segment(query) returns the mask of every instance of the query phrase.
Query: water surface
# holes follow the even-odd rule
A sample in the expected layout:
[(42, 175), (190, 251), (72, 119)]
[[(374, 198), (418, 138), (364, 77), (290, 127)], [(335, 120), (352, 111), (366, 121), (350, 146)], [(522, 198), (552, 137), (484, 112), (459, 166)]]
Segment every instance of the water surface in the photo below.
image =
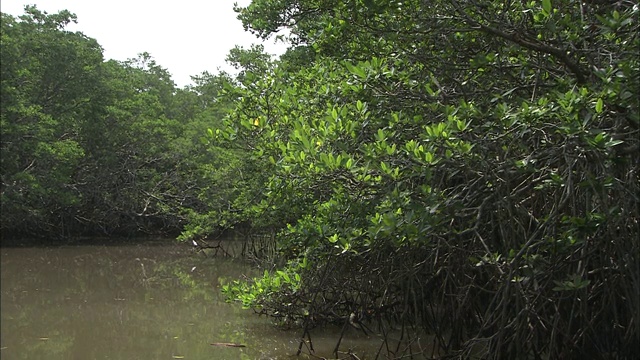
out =
[[(236, 258), (198, 255), (188, 246), (165, 240), (133, 245), (120, 243), (46, 247), (1, 247), (1, 307), (0, 358), (5, 359), (126, 359), (291, 359), (297, 350), (300, 331), (285, 331), (275, 328), (268, 318), (258, 316), (236, 304), (225, 303), (219, 287), (229, 281), (256, 274), (258, 270)], [(324, 329), (312, 333), (317, 356), (330, 356), (340, 329)], [(373, 351), (377, 343), (350, 330), (343, 341), (344, 347)], [(221, 342), (243, 344), (244, 348), (211, 346)]]

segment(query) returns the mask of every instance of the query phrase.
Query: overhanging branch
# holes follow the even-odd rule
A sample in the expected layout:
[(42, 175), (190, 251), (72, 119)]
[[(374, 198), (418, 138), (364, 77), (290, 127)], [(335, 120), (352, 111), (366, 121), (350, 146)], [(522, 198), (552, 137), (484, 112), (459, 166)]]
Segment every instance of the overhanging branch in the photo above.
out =
[(517, 32), (507, 32), (494, 27), (483, 24), (473, 18), (467, 14), (456, 0), (451, 1), (457, 12), (463, 16), (471, 25), (488, 34), (494, 35), (519, 45), (524, 48), (531, 50), (548, 54), (553, 56), (562, 62), (574, 75), (578, 84), (582, 84), (586, 82), (586, 77), (584, 72), (581, 68), (578, 63), (572, 60), (566, 50), (551, 46), (525, 37), (521, 34)]

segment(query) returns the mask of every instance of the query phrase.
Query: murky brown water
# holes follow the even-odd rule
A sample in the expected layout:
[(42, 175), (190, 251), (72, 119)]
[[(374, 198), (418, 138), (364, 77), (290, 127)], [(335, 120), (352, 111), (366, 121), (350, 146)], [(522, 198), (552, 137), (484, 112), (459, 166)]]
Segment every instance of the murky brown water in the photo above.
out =
[[(3, 360), (22, 359), (120, 359), (124, 360), (141, 359), (284, 359), (295, 358), (300, 331), (283, 331), (273, 327), (268, 318), (258, 316), (236, 304), (226, 303), (220, 292), (221, 284), (256, 271), (240, 261), (223, 257), (205, 257), (194, 253), (190, 247), (169, 241), (155, 241), (136, 245), (113, 244), (46, 247), (1, 248), (1, 311), (0, 356)], [(329, 357), (340, 329), (326, 329), (312, 333), (316, 355)], [(371, 353), (380, 343), (349, 331), (341, 346)], [(230, 348), (209, 345), (216, 342), (242, 343), (245, 348)]]

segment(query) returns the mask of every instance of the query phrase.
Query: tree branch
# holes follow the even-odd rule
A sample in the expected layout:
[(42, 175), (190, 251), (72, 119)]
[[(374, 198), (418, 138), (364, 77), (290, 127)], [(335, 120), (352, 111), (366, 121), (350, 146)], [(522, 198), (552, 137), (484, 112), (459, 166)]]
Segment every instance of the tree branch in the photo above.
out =
[(584, 71), (580, 68), (579, 64), (570, 58), (566, 50), (558, 48), (523, 37), (521, 34), (515, 31), (511, 32), (506, 32), (501, 30), (481, 23), (467, 14), (456, 0), (451, 0), (457, 12), (463, 16), (474, 26), (486, 33), (497, 36), (504, 39), (519, 45), (527, 49), (552, 55), (562, 62), (574, 75), (578, 84), (582, 84), (586, 82), (586, 77)]

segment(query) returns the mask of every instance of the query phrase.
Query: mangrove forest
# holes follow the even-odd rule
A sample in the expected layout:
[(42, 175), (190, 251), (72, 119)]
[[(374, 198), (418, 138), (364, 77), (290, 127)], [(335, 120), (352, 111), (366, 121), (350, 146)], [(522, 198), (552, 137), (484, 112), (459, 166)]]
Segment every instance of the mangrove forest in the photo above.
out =
[(261, 45), (232, 48), (226, 60), (238, 71), (194, 74), (192, 86), (176, 87), (169, 72), (147, 52), (126, 61), (105, 60), (99, 41), (65, 28), (77, 18), (70, 10), (49, 14), (29, 5), (18, 18), (2, 12), (0, 75), (1, 104), (0, 185), (2, 242), (24, 238), (44, 238), (61, 244), (71, 238), (169, 236), (201, 248), (215, 246), (215, 239), (235, 233), (253, 239), (244, 256), (260, 267), (258, 277), (230, 279), (221, 288), (226, 298), (271, 319), (276, 327), (295, 330), (300, 336), (291, 353), (314, 355), (314, 329), (336, 325), (334, 358), (359, 359), (362, 355), (340, 346), (345, 331), (358, 331), (380, 341), (375, 359), (634, 359), (640, 356), (640, 10), (637, 1), (577, 0), (462, 1), (458, 0), (253, 0), (249, 6), (234, 8), (246, 31), (261, 39), (281, 38), (289, 47), (280, 57), (267, 54)]

